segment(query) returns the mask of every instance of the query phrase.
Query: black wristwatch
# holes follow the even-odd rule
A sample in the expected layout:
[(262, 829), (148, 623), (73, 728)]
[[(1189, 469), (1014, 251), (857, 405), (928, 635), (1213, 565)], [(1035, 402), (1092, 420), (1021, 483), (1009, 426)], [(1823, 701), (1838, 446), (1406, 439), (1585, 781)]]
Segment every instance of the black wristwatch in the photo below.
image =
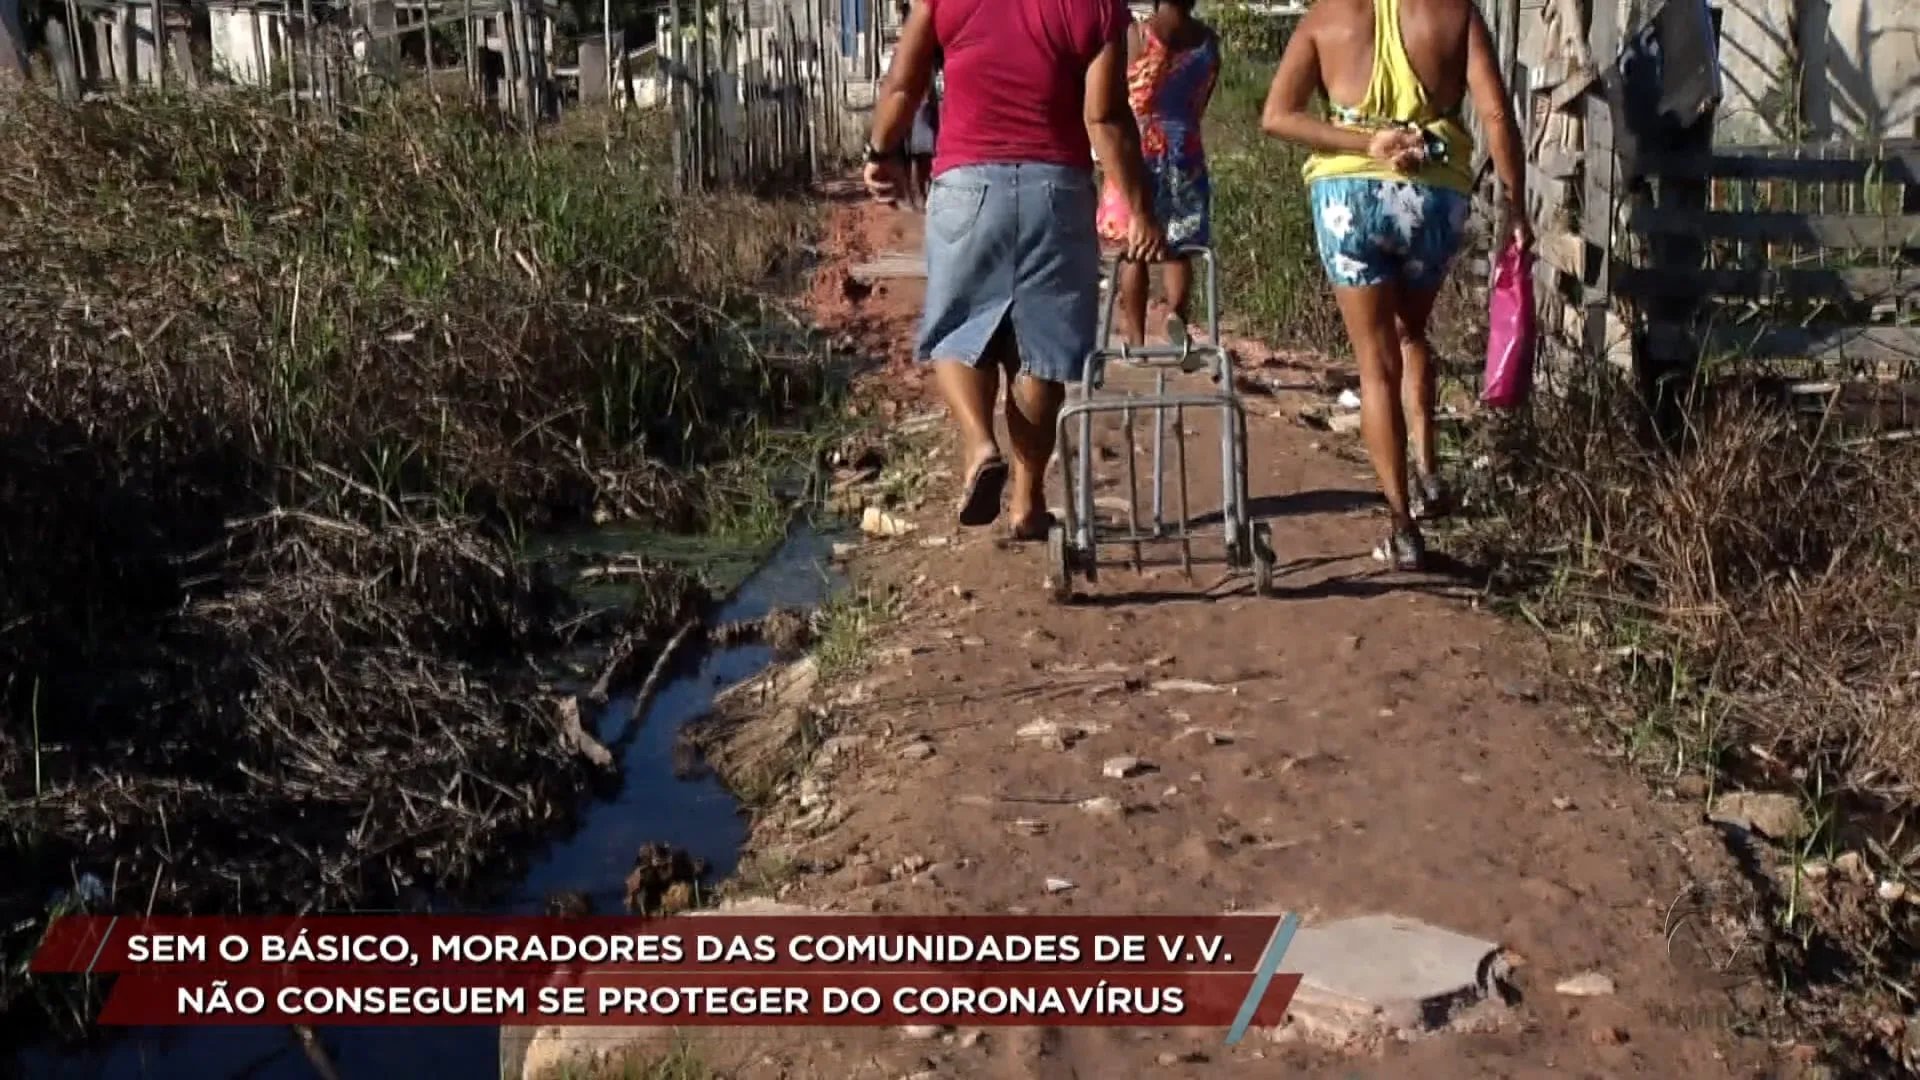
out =
[(878, 164), (903, 160), (905, 156), (903, 150), (884, 151), (877, 147), (870, 140), (865, 143), (864, 150), (866, 164)]

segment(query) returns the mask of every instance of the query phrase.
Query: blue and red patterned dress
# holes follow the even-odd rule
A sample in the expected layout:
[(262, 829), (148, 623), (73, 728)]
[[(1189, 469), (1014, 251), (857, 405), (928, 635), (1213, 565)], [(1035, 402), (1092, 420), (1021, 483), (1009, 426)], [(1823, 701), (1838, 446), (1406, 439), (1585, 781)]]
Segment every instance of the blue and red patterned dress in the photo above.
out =
[[(1217, 82), (1220, 65), (1218, 38), (1209, 31), (1201, 43), (1179, 51), (1170, 48), (1144, 23), (1137, 29), (1144, 37), (1144, 50), (1128, 67), (1129, 97), (1139, 126), (1148, 180), (1158, 217), (1171, 247), (1210, 245), (1210, 182), (1201, 136), (1202, 118)], [(1099, 213), (1100, 234), (1111, 242), (1126, 238), (1130, 214), (1123, 198), (1109, 175)]]

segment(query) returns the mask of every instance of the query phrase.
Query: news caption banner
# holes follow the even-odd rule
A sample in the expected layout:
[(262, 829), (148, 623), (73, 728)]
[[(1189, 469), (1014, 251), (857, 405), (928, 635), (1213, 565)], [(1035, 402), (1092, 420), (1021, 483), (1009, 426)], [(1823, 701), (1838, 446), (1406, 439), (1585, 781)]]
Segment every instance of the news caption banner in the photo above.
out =
[(1154, 916), (736, 916), (709, 918), (382, 916), (199, 918), (67, 916), (54, 922), (32, 960), (33, 972), (112, 975), (115, 981), (98, 1021), (105, 1025), (747, 1025), (883, 1026), (917, 1024), (1229, 1027), (1228, 1042), (1238, 1042), (1249, 1027), (1279, 1025), (1302, 977), (1278, 970), (1299, 923), (1296, 915)]

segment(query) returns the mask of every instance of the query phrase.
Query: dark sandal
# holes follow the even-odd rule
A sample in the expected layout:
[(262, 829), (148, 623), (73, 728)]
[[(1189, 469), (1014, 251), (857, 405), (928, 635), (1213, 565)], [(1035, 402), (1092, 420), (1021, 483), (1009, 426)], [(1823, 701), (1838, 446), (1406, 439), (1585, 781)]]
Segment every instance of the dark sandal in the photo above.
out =
[(1424, 568), (1426, 553), (1424, 539), (1417, 529), (1409, 528), (1393, 532), (1373, 550), (1373, 558), (1388, 565), (1393, 570), (1405, 572), (1417, 572)]
[(1453, 495), (1447, 484), (1437, 475), (1418, 477), (1413, 485), (1411, 515), (1417, 521), (1435, 521), (1449, 516), (1456, 509)]
[(1009, 475), (1009, 466), (1003, 458), (995, 457), (983, 462), (970, 477), (959, 511), (959, 522), (962, 526), (977, 527), (990, 524), (999, 517), (1005, 488)]

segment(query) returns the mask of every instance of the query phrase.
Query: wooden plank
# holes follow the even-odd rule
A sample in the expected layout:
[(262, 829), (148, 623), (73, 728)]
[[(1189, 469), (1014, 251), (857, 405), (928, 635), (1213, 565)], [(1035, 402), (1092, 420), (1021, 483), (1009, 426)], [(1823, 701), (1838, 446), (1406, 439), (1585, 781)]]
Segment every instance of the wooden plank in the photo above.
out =
[[(1771, 180), (1805, 183), (1857, 184), (1872, 181), (1893, 184), (1920, 184), (1920, 151), (1899, 151), (1868, 158), (1795, 158), (1743, 152), (1648, 154), (1640, 164), (1646, 175), (1670, 178), (1699, 178), (1703, 176), (1724, 179)], [(1818, 148), (1809, 146), (1809, 151), (1818, 153)]]
[(1643, 235), (1801, 244), (1834, 248), (1896, 248), (1914, 246), (1920, 239), (1920, 216), (1729, 212), (1702, 211), (1667, 207), (1638, 207), (1630, 217), (1630, 228)]
[[(1785, 326), (1714, 326), (1703, 343), (1706, 355), (1755, 360), (1804, 359), (1821, 363), (1854, 363), (1920, 366), (1920, 327), (1853, 326), (1849, 325), (1799, 327)], [(1695, 332), (1686, 326), (1667, 323), (1651, 323), (1648, 334), (1660, 345), (1672, 347), (1695, 339)]]
[[(1618, 165), (1611, 108), (1607, 93), (1588, 93), (1584, 119), (1584, 184), (1581, 231), (1590, 249), (1584, 262), (1594, 268), (1593, 277), (1585, 279), (1583, 345), (1589, 360), (1609, 356), (1612, 244), (1615, 209), (1613, 190)], [(1601, 64), (1613, 64), (1620, 50), (1622, 6), (1617, 0), (1593, 0), (1588, 30), (1588, 54)]]
[(1535, 249), (1538, 260), (1584, 284), (1587, 277), (1584, 240), (1577, 234), (1547, 230), (1536, 226), (1536, 238)]
[(1838, 301), (1874, 301), (1920, 295), (1920, 268), (1773, 269), (1671, 269), (1616, 265), (1613, 270), (1616, 290), (1639, 298), (1680, 293), (1755, 299), (1781, 295)]

